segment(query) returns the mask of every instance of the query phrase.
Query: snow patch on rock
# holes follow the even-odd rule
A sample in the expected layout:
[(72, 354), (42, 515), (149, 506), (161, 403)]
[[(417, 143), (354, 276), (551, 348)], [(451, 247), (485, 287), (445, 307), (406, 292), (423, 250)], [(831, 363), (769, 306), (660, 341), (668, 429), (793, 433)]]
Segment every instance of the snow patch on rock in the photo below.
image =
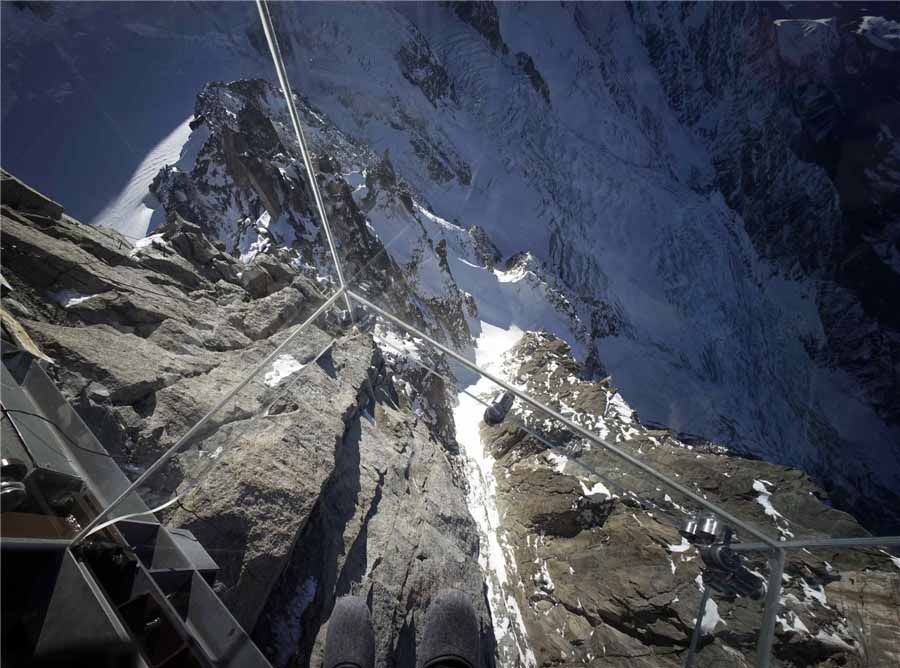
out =
[(63, 289), (58, 291), (48, 293), (53, 300), (64, 308), (69, 308), (97, 296), (98, 295), (85, 295), (73, 289)]
[(856, 32), (861, 35), (874, 46), (890, 51), (896, 51), (900, 50), (900, 22), (887, 19), (882, 17), (870, 16), (864, 16)]
[(288, 377), (301, 370), (305, 366), (289, 354), (282, 354), (273, 361), (271, 370), (266, 373), (264, 377), (264, 381), (266, 385), (273, 387), (279, 384)]

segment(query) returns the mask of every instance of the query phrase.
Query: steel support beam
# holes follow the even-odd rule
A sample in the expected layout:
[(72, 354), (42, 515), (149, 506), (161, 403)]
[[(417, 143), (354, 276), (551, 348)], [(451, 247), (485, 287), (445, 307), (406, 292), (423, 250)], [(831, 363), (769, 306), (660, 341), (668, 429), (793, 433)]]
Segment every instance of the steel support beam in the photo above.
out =
[[(900, 536), (890, 536), (884, 537), (869, 536), (865, 537), (835, 538), (817, 538), (817, 537), (778, 542), (777, 548), (785, 551), (812, 548), (824, 548), (847, 549), (855, 547), (877, 547), (900, 546)], [(733, 543), (730, 547), (736, 552), (769, 551), (770, 545), (760, 543)]]
[(785, 552), (780, 549), (774, 549), (770, 555), (769, 560), (769, 573), (763, 618), (760, 628), (757, 646), (756, 668), (769, 668), (774, 640), (777, 617), (780, 606), (782, 579), (785, 561)]
[(705, 614), (706, 605), (712, 593), (712, 588), (706, 585), (699, 606), (692, 634), (688, 653), (685, 664), (685, 668), (692, 668), (696, 665), (697, 651), (702, 633), (702, 621)]

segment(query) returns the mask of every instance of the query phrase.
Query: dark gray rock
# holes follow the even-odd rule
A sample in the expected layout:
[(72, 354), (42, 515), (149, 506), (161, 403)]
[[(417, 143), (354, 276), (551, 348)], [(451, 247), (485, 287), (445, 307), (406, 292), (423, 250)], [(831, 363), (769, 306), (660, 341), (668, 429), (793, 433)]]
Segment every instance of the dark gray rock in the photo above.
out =
[(531, 84), (534, 89), (545, 101), (549, 106), (550, 102), (550, 92), (549, 87), (540, 73), (537, 69), (531, 56), (524, 52), (520, 52), (516, 54), (516, 58), (519, 65), (528, 77)]
[[(151, 505), (183, 495), (162, 517), (166, 523), (190, 528), (221, 567), (219, 591), (237, 618), (278, 664), (320, 662), (325, 629), (336, 597), (351, 590), (366, 597), (374, 610), (379, 666), (408, 666), (430, 597), (445, 587), (461, 589), (477, 609), (489, 666), (494, 638), (478, 563), (479, 539), (466, 505), (463, 465), (455, 447), (447, 390), (438, 379), (409, 373), (406, 383), (430, 408), (423, 416), (394, 385), (395, 371), (387, 367), (370, 334), (329, 322), (327, 332), (313, 323), (300, 333), (299, 324), (324, 300), (317, 283), (277, 257), (257, 253), (249, 268), (264, 274), (262, 286), (243, 287), (238, 272), (249, 270), (209, 240), (203, 228), (176, 216), (136, 248), (113, 232), (95, 230), (63, 216), (51, 226), (3, 204), (3, 276), (10, 281), (28, 332), (56, 360), (51, 372), (78, 411), (129, 475), (136, 475), (181, 439), (206, 415), (210, 419), (140, 490)], [(338, 234), (355, 248), (354, 262), (377, 254), (380, 246), (354, 239), (355, 230), (366, 229), (351, 199), (338, 199), (335, 215)], [(214, 413), (222, 398), (278, 347), (277, 365), (269, 364)]]
[(17, 210), (24, 215), (44, 218), (49, 221), (58, 220), (64, 211), (62, 206), (30, 187), (3, 169), (0, 173), (0, 189), (2, 204)]
[[(700, 560), (695, 548), (683, 546), (677, 530), (693, 504), (545, 417), (518, 405), (503, 426), (482, 427), (482, 437), (496, 459), (497, 502), (503, 539), (513, 549), (516, 580), (506, 593), (515, 597), (538, 665), (683, 666), (701, 594), (698, 584)], [(774, 536), (860, 536), (868, 534), (851, 516), (827, 506), (824, 492), (800, 471), (737, 457), (710, 442), (688, 445), (666, 430), (645, 428), (608, 383), (586, 382), (566, 343), (545, 334), (528, 333), (516, 348), (509, 367), (512, 379), (532, 395), (633, 454), (747, 522)], [(867, 656), (887, 661), (897, 634), (887, 627), (874, 628), (897, 596), (882, 589), (882, 578), (896, 580), (896, 570), (887, 555), (867, 550), (831, 552), (826, 555), (791, 551), (786, 565), (785, 600), (774, 653), (789, 665), (865, 665), (867, 647), (878, 647)], [(763, 609), (761, 602), (715, 594), (697, 665), (751, 665)], [(852, 595), (861, 615), (853, 624), (846, 623), (846, 607)], [(762, 574), (767, 572), (763, 556), (751, 556), (747, 566)], [(557, 448), (553, 451), (519, 426), (523, 422)], [(768, 514), (760, 495), (760, 486), (769, 492), (765, 499), (777, 515)], [(866, 597), (859, 579), (867, 579), (873, 593)]]
[(500, 29), (499, 16), (493, 2), (485, 1), (474, 1), (472, 2), (449, 2), (458, 17), (464, 22), (470, 25), (484, 37), (495, 51), (499, 51), (506, 55), (510, 50), (504, 41)]
[(296, 277), (296, 272), (270, 255), (258, 254), (253, 259), (250, 264), (242, 268), (240, 276), (240, 283), (253, 297), (266, 297), (288, 285)]
[(409, 26), (412, 33), (410, 41), (399, 49), (395, 57), (400, 67), (402, 75), (413, 84), (421, 89), (423, 93), (435, 107), (445, 99), (457, 104), (458, 101), (453, 83), (445, 69), (431, 49), (426, 39), (414, 26)]
[[(707, 9), (645, 4), (636, 6), (634, 15), (669, 101), (681, 121), (712, 152), (718, 185), (730, 207), (740, 214), (744, 226), (759, 254), (774, 261), (791, 280), (802, 277), (815, 283), (817, 307), (825, 328), (825, 341), (809, 346), (824, 365), (840, 367), (858, 381), (872, 407), (891, 425), (900, 421), (900, 372), (895, 362), (900, 344), (900, 321), (894, 297), (900, 287), (900, 270), (895, 259), (900, 204), (896, 195), (896, 176), (900, 167), (900, 117), (894, 73), (900, 66), (900, 52), (874, 46), (858, 29), (867, 7), (859, 3), (733, 4)], [(853, 490), (845, 489), (846, 502), (875, 521), (884, 514), (877, 501), (853, 498)], [(728, 123), (710, 125), (709, 120), (723, 108), (730, 109)], [(898, 504), (890, 489), (877, 491), (882, 500), (881, 506)], [(684, 22), (686, 38), (662, 28), (674, 22)], [(741, 58), (730, 58), (737, 44)]]

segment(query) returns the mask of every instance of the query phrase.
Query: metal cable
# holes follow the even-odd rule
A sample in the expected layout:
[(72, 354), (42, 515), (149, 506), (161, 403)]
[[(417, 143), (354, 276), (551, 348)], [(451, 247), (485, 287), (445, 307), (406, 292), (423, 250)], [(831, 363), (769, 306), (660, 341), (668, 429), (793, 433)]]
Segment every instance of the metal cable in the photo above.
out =
[(323, 313), (335, 303), (341, 296), (345, 296), (346, 288), (340, 288), (329, 298), (290, 335), (267, 356), (234, 387), (186, 433), (102, 511), (73, 539), (73, 546), (91, 534), (97, 525), (118, 506), (130, 494), (181, 449), (186, 442), (191, 438), (234, 396), (274, 360), (281, 351)]
[[(323, 200), (321, 195), (296, 106), (294, 102), (292, 90), (288, 78), (266, 0), (257, 0), (257, 5), (262, 25), (270, 50), (280, 84), (283, 91), (291, 120), (300, 149), (310, 186), (322, 224), (335, 267), (340, 287), (342, 291), (346, 289), (341, 263), (337, 253), (332, 231), (327, 216)], [(344, 294), (345, 302), (348, 312), (352, 315), (352, 310), (348, 294)]]

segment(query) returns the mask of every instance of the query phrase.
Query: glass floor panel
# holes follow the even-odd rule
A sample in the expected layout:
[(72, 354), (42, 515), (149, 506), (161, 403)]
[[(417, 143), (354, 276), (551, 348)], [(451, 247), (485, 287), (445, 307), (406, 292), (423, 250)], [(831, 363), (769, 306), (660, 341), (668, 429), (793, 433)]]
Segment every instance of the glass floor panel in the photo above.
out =
[[(853, 137), (875, 163), (849, 169), (815, 163), (840, 152), (802, 145), (792, 131), (809, 122), (788, 83), (801, 56), (784, 45), (830, 31), (817, 45), (846, 43), (891, 73), (892, 26), (835, 6), (841, 22), (815, 21), (792, 33), (797, 7), (625, 5), (276, 3), (4, 4), (3, 351), (3, 550), (31, 546), (67, 556), (120, 637), (139, 636), (147, 665), (242, 665), (319, 666), (337, 600), (359, 595), (375, 621), (377, 666), (416, 666), (428, 607), (442, 589), (461, 591), (476, 611), (481, 666), (892, 667), (900, 656), (900, 544), (891, 478), (897, 430), (875, 419), (892, 404), (851, 384), (891, 358), (887, 298), (892, 238), (872, 220), (829, 277), (867, 295), (845, 303), (847, 286), (816, 292), (811, 285), (839, 205), (828, 198), (834, 173), (890, 174), (894, 134), (870, 127)], [(827, 318), (861, 319), (859, 335), (838, 352), (825, 348)], [(3, 634), (39, 644), (24, 595)], [(794, 244), (803, 256), (782, 267), (755, 246), (767, 225), (784, 233), (765, 239), (770, 256)], [(703, 98), (733, 68), (732, 98)], [(710, 43), (724, 72), (705, 70)], [(728, 108), (729, 124), (706, 114)]]

